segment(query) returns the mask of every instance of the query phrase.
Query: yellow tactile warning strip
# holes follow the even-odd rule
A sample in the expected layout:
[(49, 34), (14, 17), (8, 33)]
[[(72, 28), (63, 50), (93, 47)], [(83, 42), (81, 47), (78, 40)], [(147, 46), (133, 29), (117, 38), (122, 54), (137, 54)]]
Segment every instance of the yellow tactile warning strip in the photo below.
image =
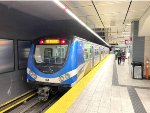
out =
[(65, 94), (54, 104), (44, 113), (63, 113), (67, 112), (67, 111), (69, 108), (80, 94), (82, 91), (87, 85), (92, 78), (103, 64), (106, 62), (110, 55), (106, 55), (108, 56), (104, 59), (93, 69), (82, 79), (72, 88)]

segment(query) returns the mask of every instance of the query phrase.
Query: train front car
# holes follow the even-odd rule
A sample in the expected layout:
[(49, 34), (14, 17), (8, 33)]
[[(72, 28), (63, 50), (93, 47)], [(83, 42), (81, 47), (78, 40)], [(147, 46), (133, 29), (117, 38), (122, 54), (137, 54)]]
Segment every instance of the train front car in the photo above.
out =
[(77, 68), (76, 58), (77, 54), (76, 56), (77, 51), (76, 48), (75, 49), (77, 43), (75, 42), (73, 42), (73, 37), (57, 38), (49, 38), (45, 37), (47, 38), (41, 38), (37, 40), (34, 41), (30, 50), (29, 59), (28, 57), (27, 74), (27, 81), (31, 83), (38, 84), (38, 89), (39, 99), (42, 100), (47, 100), (49, 95), (49, 93), (55, 93), (58, 91), (59, 87), (69, 87), (76, 82), (77, 77), (76, 74), (76, 66)]

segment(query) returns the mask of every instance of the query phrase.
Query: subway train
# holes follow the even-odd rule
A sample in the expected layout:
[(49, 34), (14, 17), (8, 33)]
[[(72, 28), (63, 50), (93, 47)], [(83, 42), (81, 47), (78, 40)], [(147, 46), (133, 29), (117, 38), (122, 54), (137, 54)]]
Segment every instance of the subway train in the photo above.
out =
[(38, 91), (39, 99), (42, 100), (47, 100), (50, 93), (54, 94), (58, 91), (60, 87), (71, 87), (73, 86), (80, 80), (95, 66), (108, 54), (109, 54), (109, 48), (107, 47), (90, 42), (82, 38), (75, 36), (71, 35), (73, 36), (49, 36), (41, 37), (33, 41), (33, 42), (30, 49), (27, 66), (27, 82), (29, 82), (38, 86)]

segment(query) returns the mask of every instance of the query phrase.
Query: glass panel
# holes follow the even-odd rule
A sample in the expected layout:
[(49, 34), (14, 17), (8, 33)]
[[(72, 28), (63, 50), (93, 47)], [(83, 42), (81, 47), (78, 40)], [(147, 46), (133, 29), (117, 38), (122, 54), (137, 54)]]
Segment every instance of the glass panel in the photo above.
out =
[(13, 40), (1, 39), (0, 40), (0, 73), (12, 71), (14, 70), (14, 51), (13, 44)]
[(84, 60), (87, 60), (88, 58), (88, 53), (87, 49), (84, 49)]
[(51, 66), (52, 65), (63, 64), (65, 61), (67, 50), (68, 45), (36, 45), (35, 52), (35, 57), (34, 55), (35, 59), (35, 62), (38, 64), (43, 64)]

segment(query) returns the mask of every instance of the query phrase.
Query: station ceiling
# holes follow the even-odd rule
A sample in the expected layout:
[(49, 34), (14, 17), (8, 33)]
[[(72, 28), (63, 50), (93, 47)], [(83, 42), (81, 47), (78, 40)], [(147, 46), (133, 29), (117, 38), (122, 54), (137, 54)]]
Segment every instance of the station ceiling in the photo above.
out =
[(8, 6), (9, 9), (13, 8), (25, 13), (38, 17), (44, 19), (51, 21), (56, 20), (60, 20), (73, 19), (67, 14), (53, 2), (51, 1), (2, 1), (4, 2), (0, 2), (1, 3), (7, 6)]
[[(129, 1), (131, 0), (118, 1), (114, 0), (110, 1), (94, 1), (90, 0), (92, 1), (60, 1), (85, 23), (92, 29), (97, 28), (110, 28), (110, 38), (121, 38), (130, 33), (131, 26), (131, 22), (134, 20), (138, 20), (144, 15), (145, 11), (149, 8), (150, 4), (150, 1)], [(72, 19), (64, 10), (60, 9), (57, 5), (50, 1), (23, 1), (3, 1), (5, 2), (0, 2), (1, 3), (5, 5), (10, 9), (13, 8), (30, 15), (38, 17), (49, 21), (58, 20), (68, 20)]]
[[(98, 1), (63, 1), (63, 3), (71, 9), (80, 19), (86, 23), (92, 28), (103, 28), (103, 27), (107, 28), (111, 28), (111, 36), (112, 38), (123, 37), (122, 31), (123, 32), (129, 33), (131, 28), (131, 22), (134, 20), (138, 20), (144, 15), (145, 11), (149, 8), (150, 4), (150, 1), (137, 1), (123, 0), (119, 1), (115, 0), (109, 0), (105, 1), (100, 0)], [(98, 12), (99, 13), (97, 15), (96, 9), (95, 11), (94, 4)], [(98, 15), (99, 14), (101, 21), (98, 16)], [(128, 10), (128, 14), (127, 12)]]

